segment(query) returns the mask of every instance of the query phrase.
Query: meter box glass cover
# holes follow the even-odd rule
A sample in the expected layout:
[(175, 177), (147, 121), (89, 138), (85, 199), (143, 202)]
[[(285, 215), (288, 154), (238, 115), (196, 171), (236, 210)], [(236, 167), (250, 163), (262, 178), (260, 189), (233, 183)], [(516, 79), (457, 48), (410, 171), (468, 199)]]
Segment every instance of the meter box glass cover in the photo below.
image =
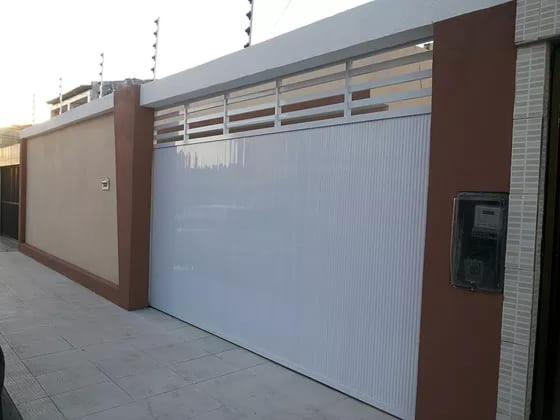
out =
[(472, 290), (501, 293), (503, 289), (508, 197), (507, 193), (458, 193), (454, 199), (454, 209), (452, 235), (451, 284), (455, 287), (466, 288)]

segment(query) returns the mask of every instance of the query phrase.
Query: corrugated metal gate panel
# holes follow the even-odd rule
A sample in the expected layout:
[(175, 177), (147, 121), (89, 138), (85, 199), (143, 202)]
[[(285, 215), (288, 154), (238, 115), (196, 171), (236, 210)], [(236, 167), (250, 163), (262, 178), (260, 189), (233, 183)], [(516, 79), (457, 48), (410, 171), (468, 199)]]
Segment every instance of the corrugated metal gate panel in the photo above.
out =
[(324, 382), (402, 418), (414, 418), (422, 272), (426, 210), (430, 115), (421, 115), (219, 141), (156, 149), (154, 160), (151, 275), (151, 305)]

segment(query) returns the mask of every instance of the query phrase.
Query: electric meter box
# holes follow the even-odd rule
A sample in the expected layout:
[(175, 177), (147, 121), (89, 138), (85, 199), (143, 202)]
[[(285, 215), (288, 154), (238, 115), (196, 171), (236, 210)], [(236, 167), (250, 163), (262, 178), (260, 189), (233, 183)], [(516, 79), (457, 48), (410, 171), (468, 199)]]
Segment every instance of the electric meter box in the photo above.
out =
[(453, 210), (451, 272), (451, 286), (477, 291), (496, 293), (502, 293), (504, 281), (505, 252), (507, 225), (508, 193), (473, 193), (461, 192), (454, 197)]

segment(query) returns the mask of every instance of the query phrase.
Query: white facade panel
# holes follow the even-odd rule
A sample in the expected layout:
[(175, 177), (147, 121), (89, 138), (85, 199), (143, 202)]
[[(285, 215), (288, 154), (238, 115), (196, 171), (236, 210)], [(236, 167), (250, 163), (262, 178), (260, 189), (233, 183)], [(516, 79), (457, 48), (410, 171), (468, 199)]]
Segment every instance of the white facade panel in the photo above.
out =
[(414, 419), (416, 391), (419, 327), (427, 193), (430, 115), (413, 116), (155, 149), (154, 156), (150, 305), (232, 341), (400, 417)]

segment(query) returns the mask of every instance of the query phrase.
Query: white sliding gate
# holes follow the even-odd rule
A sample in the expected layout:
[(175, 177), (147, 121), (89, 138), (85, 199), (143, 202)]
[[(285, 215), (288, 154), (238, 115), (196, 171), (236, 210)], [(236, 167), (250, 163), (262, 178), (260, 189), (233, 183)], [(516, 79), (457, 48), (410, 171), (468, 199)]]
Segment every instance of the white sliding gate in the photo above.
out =
[[(429, 102), (417, 103), (420, 93), (407, 83), (417, 82), (423, 91), (431, 80), (431, 55), (412, 59), (407, 55), (402, 62), (390, 57), (381, 63), (395, 62), (380, 69), (377, 61), (368, 62), (370, 76), (387, 69), (403, 69), (364, 81), (353, 91), (354, 63), (343, 63), (341, 102), (330, 92), (308, 94), (303, 99), (283, 98), (282, 92), (294, 92), (286, 81), (272, 82), (272, 105), (265, 101), (235, 111), (235, 93), (224, 94), (220, 106), (213, 100), (157, 112), (154, 159), (150, 299), (151, 305), (403, 418), (414, 419), (427, 189), (430, 119)], [(337, 81), (325, 73), (291, 82), (308, 89), (310, 80)], [(243, 93), (243, 101), (258, 99), (265, 88)], [(388, 86), (406, 86), (379, 96), (375, 90)], [(289, 118), (307, 118), (288, 125)], [(231, 130), (245, 123), (246, 130)], [(416, 56), (424, 53), (413, 49)]]

